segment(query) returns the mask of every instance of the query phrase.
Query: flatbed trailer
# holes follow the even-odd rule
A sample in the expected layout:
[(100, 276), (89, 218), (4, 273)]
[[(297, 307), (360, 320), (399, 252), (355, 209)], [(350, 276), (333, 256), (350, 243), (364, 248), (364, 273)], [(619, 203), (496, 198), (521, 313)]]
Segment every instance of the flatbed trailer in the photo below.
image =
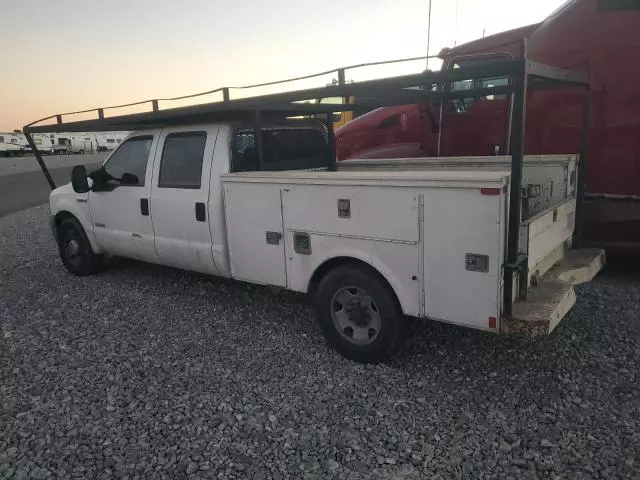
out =
[[(495, 332), (522, 332), (533, 335), (550, 333), (575, 302), (574, 283), (590, 280), (604, 265), (603, 252), (579, 249), (585, 162), (584, 154), (552, 158), (525, 159), (523, 149), (526, 90), (568, 86), (589, 88), (584, 76), (521, 60), (509, 60), (452, 71), (434, 72), (232, 100), (192, 106), (160, 111), (157, 100), (150, 101), (151, 112), (111, 117), (105, 116), (105, 109), (96, 109), (97, 119), (63, 123), (64, 114), (48, 117), (57, 123), (41, 125), (36, 122), (23, 128), (28, 138), (35, 132), (127, 130), (133, 132), (88, 181), (83, 167), (75, 167), (72, 184), (51, 192), (52, 222), (64, 263), (71, 272), (84, 275), (96, 266), (100, 255), (114, 253), (251, 282), (276, 286), (310, 294), (326, 338), (340, 353), (357, 360), (374, 361), (387, 357), (397, 342), (401, 316), (435, 319)], [(455, 167), (451, 159), (424, 160), (416, 172), (402, 166), (354, 171), (337, 169), (331, 115), (333, 111), (404, 103), (500, 93), (514, 95), (509, 158), (461, 158)], [(176, 170), (180, 182), (163, 186), (164, 153), (173, 138), (201, 142), (201, 178), (182, 191), (184, 170)], [(136, 176), (126, 171), (115, 179), (109, 163), (121, 149), (139, 148), (146, 144), (146, 169)], [(507, 85), (452, 92), (434, 91), (431, 86), (440, 82), (506, 76), (513, 80)], [(301, 135), (299, 122), (291, 119), (310, 114), (325, 115), (324, 140), (318, 142), (317, 128)], [(327, 105), (301, 102), (330, 96), (350, 96), (369, 99), (367, 105)], [(146, 232), (125, 235), (110, 224), (122, 221), (130, 225), (154, 223)], [(73, 266), (79, 252), (86, 255), (79, 269)], [(37, 155), (44, 172), (53, 188), (45, 163)], [(185, 158), (195, 150), (184, 150)]]

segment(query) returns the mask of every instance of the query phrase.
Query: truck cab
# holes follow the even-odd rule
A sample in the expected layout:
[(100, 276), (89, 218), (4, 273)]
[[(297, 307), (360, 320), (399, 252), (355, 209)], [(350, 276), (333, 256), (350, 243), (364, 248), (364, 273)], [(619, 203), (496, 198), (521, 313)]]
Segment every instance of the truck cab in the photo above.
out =
[[(218, 124), (195, 124), (190, 126), (134, 131), (105, 160), (99, 169), (89, 174), (91, 189), (78, 196), (70, 184), (54, 189), (50, 196), (53, 229), (57, 233), (65, 218), (71, 214), (79, 220), (95, 255), (116, 255), (224, 277), (230, 276), (224, 221), (220, 176), (225, 173), (258, 169), (254, 130), (240, 125)], [(329, 156), (325, 131), (321, 128), (296, 124), (265, 127), (262, 133), (265, 147), (264, 170), (327, 167)], [(91, 266), (83, 265), (78, 257), (62, 256), (66, 266), (78, 273), (89, 273)], [(68, 237), (65, 248), (75, 249), (77, 239)]]

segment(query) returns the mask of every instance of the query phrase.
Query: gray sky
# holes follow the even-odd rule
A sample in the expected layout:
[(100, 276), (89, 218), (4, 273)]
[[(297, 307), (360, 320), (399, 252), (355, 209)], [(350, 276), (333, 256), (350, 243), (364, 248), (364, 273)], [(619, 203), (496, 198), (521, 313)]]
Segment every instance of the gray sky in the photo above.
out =
[[(77, 0), (20, 0), (3, 4), (0, 43), (3, 47), (0, 104), (0, 131), (18, 128), (33, 120), (59, 112), (125, 103), (150, 98), (179, 96), (229, 85), (242, 85), (280, 79), (364, 62), (426, 55), (428, 0), (233, 0), (119, 0), (99, 1)], [(563, 0), (512, 1), (498, 0), (433, 0), (430, 53), (437, 54), (441, 48), (481, 37), (484, 29), (487, 35), (541, 20), (562, 4)], [(424, 62), (416, 62), (388, 69), (372, 68), (351, 72), (348, 77), (356, 80), (386, 75), (422, 71)], [(332, 78), (315, 79), (312, 85), (323, 85)], [(308, 83), (289, 86), (293, 88), (309, 87)]]

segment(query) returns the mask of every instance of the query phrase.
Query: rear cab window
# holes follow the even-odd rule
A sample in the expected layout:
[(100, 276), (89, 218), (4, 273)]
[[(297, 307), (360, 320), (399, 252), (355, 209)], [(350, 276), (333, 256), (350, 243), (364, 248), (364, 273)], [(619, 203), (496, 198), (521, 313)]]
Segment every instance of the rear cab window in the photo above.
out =
[(326, 133), (318, 128), (288, 127), (280, 127), (272, 128), (266, 127), (262, 131), (264, 163), (261, 167), (259, 163), (254, 129), (238, 129), (235, 134), (232, 147), (232, 172), (267, 170), (274, 171), (327, 168), (331, 161), (331, 153), (328, 145)]
[(207, 133), (202, 131), (182, 132), (168, 134), (165, 139), (161, 159), (158, 187), (165, 188), (199, 189), (201, 185), (202, 169)]

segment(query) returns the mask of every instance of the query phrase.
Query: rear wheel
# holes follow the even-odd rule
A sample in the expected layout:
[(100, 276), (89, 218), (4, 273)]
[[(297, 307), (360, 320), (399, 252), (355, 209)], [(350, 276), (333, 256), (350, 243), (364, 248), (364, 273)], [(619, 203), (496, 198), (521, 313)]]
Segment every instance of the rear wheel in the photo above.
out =
[(321, 281), (317, 289), (315, 299), (316, 314), (321, 328), (329, 344), (339, 353), (347, 358), (364, 363), (377, 363), (394, 355), (401, 348), (405, 324), (403, 315), (394, 294), (386, 283), (377, 273), (358, 265), (343, 265), (331, 270)]
[(83, 276), (98, 272), (101, 268), (103, 264), (103, 256), (95, 254), (92, 249), (91, 245), (81, 224), (77, 219), (70, 217), (64, 219), (58, 228), (57, 234), (58, 240), (58, 246), (61, 259), (66, 269), (74, 275)]

